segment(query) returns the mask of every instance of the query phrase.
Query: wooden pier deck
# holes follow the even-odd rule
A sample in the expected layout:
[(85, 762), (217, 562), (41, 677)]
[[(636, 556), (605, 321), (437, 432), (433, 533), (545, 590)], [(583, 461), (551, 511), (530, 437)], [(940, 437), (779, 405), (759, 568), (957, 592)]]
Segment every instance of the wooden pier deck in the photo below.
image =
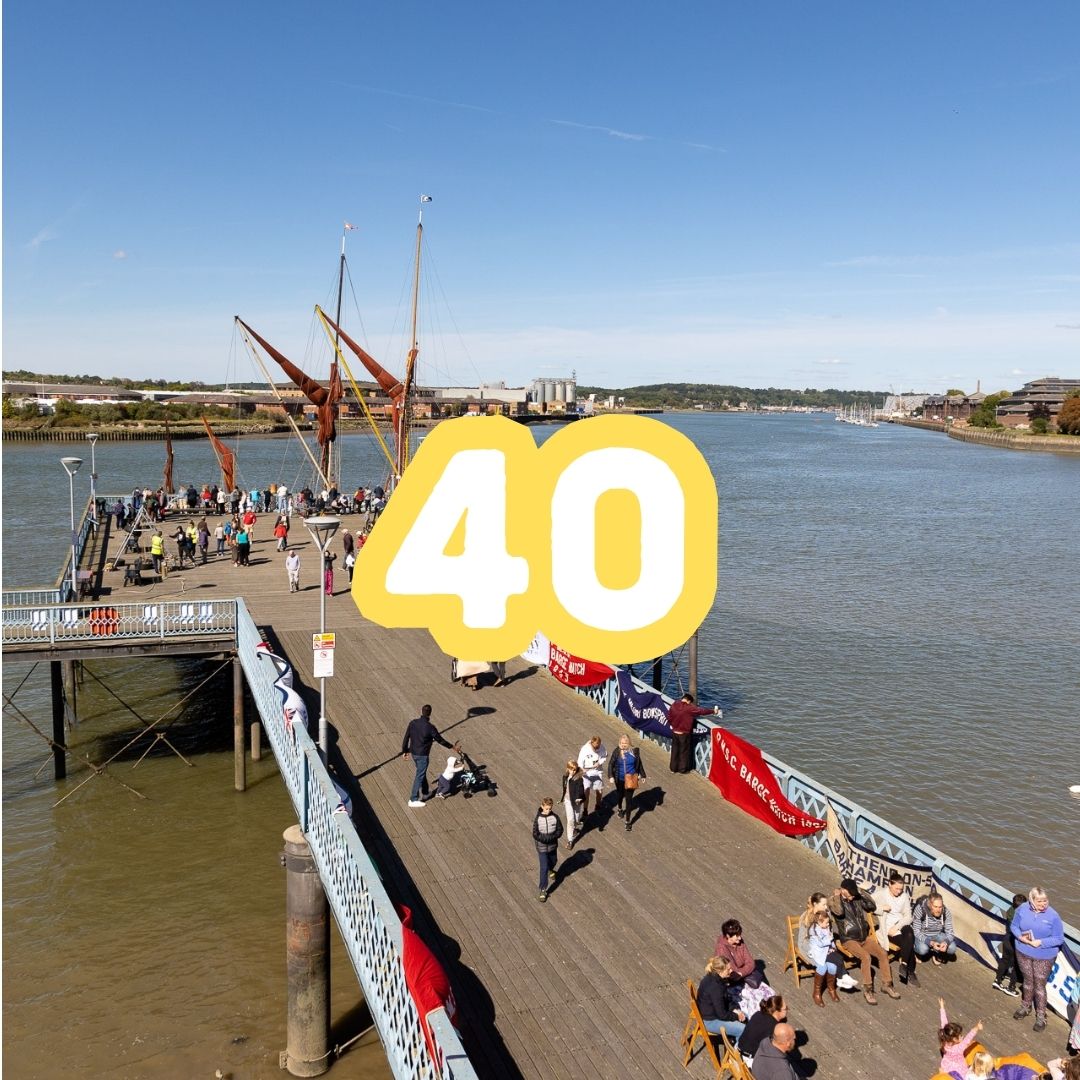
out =
[[(444, 962), (453, 984), (466, 1045), (480, 1077), (707, 1077), (713, 1071), (703, 1053), (684, 1072), (679, 1041), (688, 1010), (686, 979), (699, 980), (723, 919), (739, 917), (754, 954), (765, 960), (768, 982), (788, 1000), (790, 1020), (807, 1036), (801, 1049), (805, 1076), (916, 1080), (937, 1071), (937, 996), (944, 995), (952, 1017), (967, 1025), (985, 1019), (984, 1043), (997, 1055), (1027, 1050), (1041, 1060), (1061, 1054), (1066, 1028), (1056, 1017), (1042, 1036), (1010, 1018), (1017, 1002), (991, 989), (992, 973), (967, 957), (942, 969), (921, 966), (921, 990), (899, 987), (902, 999), (869, 1006), (854, 992), (820, 1010), (811, 1003), (809, 979), (798, 989), (782, 967), (786, 944), (784, 916), (801, 911), (810, 892), (839, 883), (832, 865), (729, 805), (699, 774), (672, 775), (665, 755), (647, 741), (640, 749), (648, 774), (632, 834), (608, 810), (569, 854), (560, 849), (562, 879), (546, 904), (537, 902), (537, 862), (529, 830), (541, 796), (558, 799), (564, 763), (594, 733), (611, 749), (629, 728), (521, 660), (509, 665), (510, 685), (473, 692), (449, 680), (449, 662), (424, 631), (386, 631), (362, 619), (347, 593), (346, 573), (338, 570), (335, 595), (327, 600), (327, 629), (337, 632), (336, 675), (327, 682), (327, 713), (337, 741), (330, 762), (353, 792), (356, 824), (393, 894), (416, 911), (418, 928)], [(173, 575), (152, 590), (159, 600), (196, 589), (205, 598), (241, 595), (272, 643), (293, 662), (314, 723), (318, 715), (310, 636), (319, 626), (318, 554), (298, 521), (292, 535), (302, 559), (302, 592), (289, 595), (283, 561), (262, 517), (249, 568), (234, 568), (227, 559)], [(421, 810), (406, 807), (414, 767), (399, 754), (404, 727), (429, 702), (437, 728), (489, 769), (499, 796), (434, 800)], [(446, 761), (436, 744), (429, 777)], [(791, 747), (769, 747), (784, 756), (799, 764)], [(120, 573), (105, 573), (103, 585), (120, 584)]]

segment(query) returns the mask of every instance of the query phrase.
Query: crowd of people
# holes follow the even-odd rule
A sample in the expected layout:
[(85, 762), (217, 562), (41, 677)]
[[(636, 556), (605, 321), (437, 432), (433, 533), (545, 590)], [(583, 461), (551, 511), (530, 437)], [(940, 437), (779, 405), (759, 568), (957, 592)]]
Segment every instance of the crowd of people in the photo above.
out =
[[(917, 963), (941, 966), (956, 954), (956, 940), (951, 916), (942, 896), (934, 892), (914, 900), (902, 876), (894, 871), (886, 884), (870, 893), (849, 877), (830, 893), (813, 892), (798, 923), (797, 946), (799, 960), (813, 967), (812, 1004), (825, 1008), (825, 996), (839, 1003), (838, 988), (860, 989), (867, 1004), (877, 1005), (874, 989), (875, 966), (882, 990), (892, 999), (901, 997), (893, 984), (891, 950), (897, 952), (900, 982), (918, 989)], [(787, 1003), (766, 985), (762, 961), (754, 959), (743, 939), (738, 920), (726, 920), (697, 991), (698, 1008), (706, 1030), (715, 1036), (725, 1032), (758, 1080), (798, 1080), (798, 1058), (787, 1029)], [(1035, 1012), (1034, 1032), (1046, 1030), (1047, 982), (1055, 959), (1064, 942), (1063, 924), (1042, 888), (1033, 888), (1026, 897), (1018, 894), (1008, 914), (1005, 944), (992, 987), (1023, 996), (1013, 1018), (1020, 1021)], [(967, 1031), (948, 1018), (943, 998), (939, 998), (940, 1027), (937, 1033), (941, 1076), (965, 1080), (1080, 1080), (1080, 1019), (1074, 1013), (1080, 997), (1080, 981), (1073, 987), (1072, 1022), (1065, 1054), (1049, 1062), (1046, 1073), (1027, 1054), (995, 1058), (977, 1041), (985, 1026), (980, 1020)], [(849, 962), (859, 967), (861, 984), (846, 975)], [(767, 996), (758, 996), (758, 988), (765, 988)]]
[[(153, 527), (148, 546), (154, 573), (161, 579), (170, 572), (226, 559), (237, 567), (248, 567), (257, 530), (267, 527), (260, 520), (260, 514), (275, 514), (271, 531), (278, 553), (283, 553), (289, 592), (300, 592), (300, 555), (288, 542), (294, 516), (305, 518), (315, 513), (364, 511), (368, 516), (360, 529), (343, 529), (341, 535), (343, 564), (351, 585), (356, 558), (387, 499), (381, 487), (357, 489), (353, 496), (343, 495), (333, 488), (317, 493), (306, 487), (293, 493), (284, 485), (271, 484), (265, 489), (227, 491), (215, 485), (204, 485), (200, 493), (192, 484), (172, 495), (162, 489), (135, 488), (130, 496), (116, 501), (108, 510), (120, 532), (133, 527), (140, 510)], [(326, 550), (319, 580), (328, 595), (333, 595), (336, 551)], [(164, 525), (168, 514), (177, 518), (175, 527)], [(182, 520), (185, 513), (202, 515)]]

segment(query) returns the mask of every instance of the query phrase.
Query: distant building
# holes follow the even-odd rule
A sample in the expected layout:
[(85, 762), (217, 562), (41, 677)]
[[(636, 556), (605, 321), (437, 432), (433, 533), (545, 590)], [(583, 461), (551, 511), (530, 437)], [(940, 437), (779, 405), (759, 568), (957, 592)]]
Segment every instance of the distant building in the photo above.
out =
[(1045, 404), (1050, 411), (1051, 422), (1055, 421), (1065, 399), (1071, 393), (1080, 391), (1080, 379), (1062, 379), (1058, 377), (1046, 377), (1026, 383), (1019, 391), (1001, 401), (997, 409), (998, 422), (1006, 427), (1019, 428), (1030, 427), (1032, 410), (1036, 404)]

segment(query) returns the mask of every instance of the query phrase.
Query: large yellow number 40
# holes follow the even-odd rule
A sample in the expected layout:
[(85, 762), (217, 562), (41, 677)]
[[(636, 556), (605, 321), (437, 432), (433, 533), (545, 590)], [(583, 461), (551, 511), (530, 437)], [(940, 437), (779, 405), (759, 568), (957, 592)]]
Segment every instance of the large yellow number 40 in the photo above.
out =
[(575, 422), (537, 448), (527, 428), (501, 417), (445, 421), (428, 434), (357, 560), (352, 594), (363, 616), (387, 627), (427, 627), (446, 654), (502, 661), (525, 650), (538, 628), (572, 653), (617, 664), (659, 656), (687, 640), (707, 614), (715, 595), (718, 521), (716, 487), (709, 467), (691, 441), (665, 424), (640, 417), (611, 416)]

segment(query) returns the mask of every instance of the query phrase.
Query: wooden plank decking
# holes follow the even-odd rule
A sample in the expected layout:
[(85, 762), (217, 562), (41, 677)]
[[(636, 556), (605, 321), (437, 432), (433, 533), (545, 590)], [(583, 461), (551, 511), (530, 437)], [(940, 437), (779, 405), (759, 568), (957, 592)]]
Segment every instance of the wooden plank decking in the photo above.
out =
[[(679, 1039), (687, 1015), (686, 978), (699, 978), (724, 918), (739, 917), (752, 950), (766, 961), (769, 983), (789, 1001), (791, 1021), (808, 1036), (802, 1050), (808, 1076), (914, 1080), (936, 1072), (937, 995), (944, 994), (952, 1016), (966, 1025), (985, 1019), (985, 1042), (995, 1054), (1029, 1050), (1040, 1060), (1060, 1054), (1066, 1029), (1056, 1017), (1041, 1037), (1010, 1017), (1017, 1002), (991, 989), (992, 973), (966, 957), (943, 969), (921, 968), (921, 990), (900, 987), (902, 999), (870, 1007), (855, 993), (821, 1010), (811, 1004), (809, 979), (797, 991), (790, 973), (780, 972), (786, 946), (784, 916), (801, 910), (810, 891), (834, 887), (838, 877), (828, 863), (732, 807), (700, 775), (672, 776), (664, 754), (647, 742), (641, 749), (649, 777), (632, 834), (611, 813), (587, 833), (570, 856), (560, 850), (563, 878), (545, 905), (538, 902), (531, 822), (541, 796), (558, 799), (564, 762), (595, 732), (610, 750), (627, 727), (524, 662), (510, 664), (511, 684), (474, 693), (449, 680), (449, 662), (424, 631), (386, 631), (363, 620), (347, 594), (345, 572), (338, 570), (336, 595), (327, 599), (327, 629), (338, 632), (335, 677), (328, 681), (328, 715), (337, 737), (331, 760), (346, 783), (354, 777), (355, 820), (390, 889), (417, 912), (418, 928), (443, 959), (453, 982), (467, 1045), (481, 1077), (683, 1077)], [(229, 561), (183, 572), (185, 588), (205, 597), (243, 595), (256, 621), (295, 666), (314, 721), (318, 714), (310, 635), (318, 629), (317, 552), (299, 525), (292, 531), (303, 561), (301, 594), (289, 595), (282, 558), (271, 539), (256, 539), (250, 568), (234, 568)], [(428, 702), (439, 729), (487, 767), (498, 785), (498, 797), (453, 798), (413, 810), (406, 806), (414, 767), (399, 754), (404, 725)], [(705, 1055), (698, 1055), (688, 1073), (703, 1078), (711, 1073)], [(181, 586), (174, 574), (155, 593), (162, 600)], [(797, 751), (786, 746), (772, 748), (798, 765)], [(430, 776), (446, 761), (436, 744)]]

